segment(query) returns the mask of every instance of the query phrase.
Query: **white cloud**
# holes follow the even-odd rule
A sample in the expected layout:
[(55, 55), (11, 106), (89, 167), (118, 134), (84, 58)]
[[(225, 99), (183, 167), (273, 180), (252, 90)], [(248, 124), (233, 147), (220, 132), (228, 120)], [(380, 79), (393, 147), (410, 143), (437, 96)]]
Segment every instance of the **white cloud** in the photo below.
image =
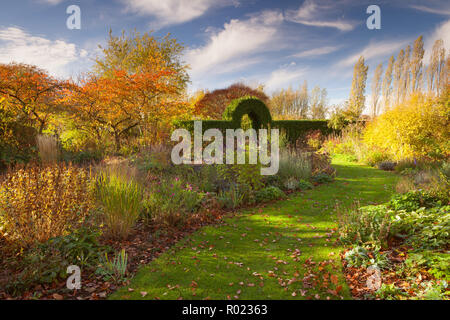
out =
[(333, 8), (328, 5), (326, 6), (322, 6), (310, 0), (306, 0), (300, 7), (298, 10), (288, 10), (286, 13), (286, 19), (289, 21), (306, 25), (310, 26), (335, 28), (342, 31), (348, 31), (353, 30), (355, 26), (354, 22), (332, 18), (325, 18), (325, 15), (329, 15), (332, 14)]
[(425, 50), (424, 59), (424, 63), (428, 65), (430, 58), (433, 46), (435, 41), (441, 39), (444, 41), (444, 46), (449, 53), (450, 49), (450, 20), (446, 20), (448, 21), (444, 22), (436, 27), (436, 28), (430, 36), (426, 36), (424, 37), (425, 41), (424, 46)]
[(306, 75), (306, 68), (298, 68), (293, 62), (289, 66), (285, 66), (273, 71), (270, 75), (268, 79), (265, 83), (265, 87), (271, 92), (293, 84), (294, 83), (299, 83), (299, 80)]
[(341, 47), (335, 46), (326, 46), (324, 47), (314, 48), (314, 49), (303, 51), (297, 54), (292, 55), (291, 57), (301, 58), (313, 56), (325, 55), (336, 51)]
[(63, 2), (64, 1), (66, 0), (39, 0), (39, 2), (44, 3), (46, 3), (52, 5), (56, 5)]
[(174, 25), (184, 23), (195, 19), (206, 13), (210, 8), (220, 6), (235, 5), (239, 4), (236, 0), (232, 1), (227, 0), (219, 2), (215, 0), (121, 0), (126, 6), (129, 11), (142, 15), (146, 15), (154, 17), (157, 20), (152, 23), (154, 27), (162, 27), (170, 25)]
[(246, 20), (239, 20), (235, 19), (225, 24), (222, 30), (210, 34), (207, 44), (198, 48), (188, 50), (185, 57), (192, 70), (191, 74), (194, 78), (207, 74), (223, 73), (232, 71), (260, 61), (259, 59), (252, 57), (252, 54), (266, 52), (274, 49), (279, 26), (283, 20), (282, 14), (277, 11), (267, 11)]
[(409, 40), (405, 40), (403, 41), (383, 41), (375, 43), (370, 44), (357, 53), (350, 56), (338, 62), (336, 66), (343, 67), (347, 67), (352, 66), (356, 63), (360, 56), (364, 56), (365, 60), (368, 61), (368, 60), (393, 54), (397, 51), (406, 46)]
[(65, 77), (69, 76), (68, 65), (74, 62), (79, 62), (79, 59), (83, 59), (88, 56), (88, 52), (77, 48), (75, 44), (69, 43), (62, 40), (57, 40), (53, 41), (39, 36), (33, 36), (19, 28), (14, 27), (10, 27), (5, 29), (0, 29), (0, 63), (5, 63), (16, 62), (36, 65), (41, 68), (45, 69), (53, 75), (61, 77)]
[(433, 8), (425, 6), (419, 5), (411, 5), (410, 7), (417, 10), (424, 12), (436, 14), (441, 15), (450, 15), (450, 8)]

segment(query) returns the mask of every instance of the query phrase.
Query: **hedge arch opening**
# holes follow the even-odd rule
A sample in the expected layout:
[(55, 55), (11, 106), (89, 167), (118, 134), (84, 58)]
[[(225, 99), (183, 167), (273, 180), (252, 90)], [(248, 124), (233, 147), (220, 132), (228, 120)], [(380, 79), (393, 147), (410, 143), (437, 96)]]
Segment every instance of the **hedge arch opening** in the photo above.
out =
[(239, 99), (234, 100), (228, 105), (223, 114), (223, 119), (227, 120), (232, 122), (235, 128), (241, 128), (242, 118), (246, 115), (250, 118), (252, 125), (252, 129), (269, 128), (273, 119), (267, 106), (259, 99), (255, 97), (244, 97)]
[(252, 129), (258, 130), (262, 128), (267, 129), (279, 129), (281, 134), (291, 143), (295, 144), (298, 139), (306, 134), (310, 131), (316, 130), (320, 130), (322, 134), (327, 135), (333, 132), (339, 132), (339, 130), (335, 130), (329, 127), (327, 120), (311, 120), (307, 119), (297, 120), (273, 120), (269, 109), (264, 102), (257, 98), (252, 96), (246, 96), (232, 101), (226, 108), (222, 116), (222, 120), (197, 120), (175, 121), (173, 125), (177, 128), (184, 128), (193, 133), (194, 127), (194, 121), (202, 121), (202, 129), (203, 133), (209, 129), (219, 129), (224, 135), (227, 129), (237, 129), (242, 128), (242, 118), (247, 114), (252, 124)]

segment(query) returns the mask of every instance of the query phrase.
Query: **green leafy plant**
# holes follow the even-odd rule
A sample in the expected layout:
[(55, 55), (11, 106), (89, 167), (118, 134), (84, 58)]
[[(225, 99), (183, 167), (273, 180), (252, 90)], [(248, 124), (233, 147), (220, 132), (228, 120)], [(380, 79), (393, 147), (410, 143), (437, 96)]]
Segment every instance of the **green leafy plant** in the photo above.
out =
[(102, 275), (107, 281), (112, 280), (117, 283), (118, 282), (124, 281), (125, 277), (127, 273), (128, 255), (123, 248), (120, 252), (116, 253), (114, 258), (109, 258), (107, 253), (105, 252), (104, 256), (102, 256), (100, 266), (95, 273)]
[(431, 249), (438, 249), (443, 247), (450, 242), (450, 206), (445, 206), (427, 209), (423, 207), (415, 211), (408, 212), (406, 211), (399, 211), (392, 218), (392, 232), (406, 239), (406, 242), (416, 248)]
[(448, 253), (444, 253), (427, 250), (422, 251), (410, 253), (404, 263), (410, 274), (417, 273), (421, 269), (425, 269), (437, 279), (440, 279), (448, 281), (450, 280), (450, 258)]
[(342, 209), (338, 207), (337, 209), (338, 223), (338, 229), (340, 241), (344, 243), (357, 244), (361, 244), (370, 243), (384, 247), (386, 247), (390, 232), (391, 219), (390, 216), (394, 213), (385, 205), (373, 206), (369, 206), (358, 208), (357, 205), (352, 207)]
[(414, 190), (403, 194), (397, 194), (393, 195), (389, 203), (389, 205), (392, 209), (397, 210), (413, 211), (418, 209), (421, 207), (430, 208), (434, 206), (441, 205), (442, 203), (441, 199), (427, 192), (418, 190)]
[(285, 196), (284, 192), (280, 189), (274, 186), (270, 186), (265, 188), (264, 188), (255, 192), (255, 199), (257, 203), (262, 202), (269, 201), (277, 199), (284, 198)]
[(289, 190), (292, 191), (297, 189), (299, 181), (294, 177), (290, 177), (284, 181), (283, 187), (285, 190)]
[(313, 188), (313, 185), (309, 182), (305, 180), (301, 179), (298, 183), (297, 187), (299, 188), (297, 189), (304, 190), (308, 190)]
[(405, 297), (406, 295), (401, 288), (396, 287), (394, 283), (388, 284), (382, 283), (381, 287), (375, 292), (376, 296), (381, 299), (384, 300), (396, 300), (402, 297)]
[(314, 183), (321, 184), (328, 183), (333, 181), (333, 178), (327, 174), (325, 173), (319, 173), (311, 177), (311, 179)]
[(433, 281), (425, 281), (427, 282), (422, 282), (420, 285), (420, 290), (416, 298), (422, 300), (443, 300), (447, 298), (448, 300), (448, 285), (447, 281), (441, 281), (437, 283)]
[(34, 285), (50, 283), (67, 277), (67, 267), (70, 265), (76, 265), (82, 268), (93, 268), (97, 266), (100, 257), (103, 252), (107, 252), (109, 248), (99, 244), (98, 239), (100, 232), (84, 227), (66, 236), (54, 237), (43, 243), (38, 244), (24, 252), (21, 256), (15, 257), (10, 265), (20, 271), (8, 285), (6, 289), (12, 293), (18, 293), (28, 289)]
[(217, 200), (221, 207), (224, 207), (228, 209), (235, 209), (241, 205), (243, 203), (245, 194), (240, 190), (238, 185), (234, 184), (232, 184), (229, 189), (219, 191), (218, 197)]
[(368, 268), (369, 266), (373, 266), (382, 269), (386, 269), (390, 268), (391, 264), (385, 253), (380, 253), (380, 248), (376, 246), (373, 247), (369, 246), (356, 246), (345, 253), (344, 258), (347, 262), (350, 267), (363, 267)]
[(157, 223), (172, 227), (176, 227), (183, 224), (191, 213), (195, 212), (199, 207), (202, 201), (204, 194), (194, 189), (192, 185), (184, 182), (180, 179), (176, 177), (167, 179), (152, 185), (152, 189), (146, 196), (143, 202), (143, 214), (145, 219), (149, 220), (151, 219)]

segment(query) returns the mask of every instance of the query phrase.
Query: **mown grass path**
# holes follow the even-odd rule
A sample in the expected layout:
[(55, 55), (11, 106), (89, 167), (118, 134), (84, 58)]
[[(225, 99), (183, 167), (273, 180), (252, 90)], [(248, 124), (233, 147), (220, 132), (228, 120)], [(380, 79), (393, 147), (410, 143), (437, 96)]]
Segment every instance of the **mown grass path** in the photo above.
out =
[(348, 162), (344, 158), (334, 157), (333, 164), (338, 172), (336, 182), (316, 187), (312, 190), (291, 195), (287, 200), (276, 202), (265, 207), (244, 211), (237, 216), (229, 219), (222, 225), (205, 227), (181, 242), (155, 260), (140, 269), (129, 285), (120, 289), (109, 297), (111, 299), (311, 299), (347, 299), (351, 297), (342, 273), (339, 253), (343, 248), (335, 244), (337, 236), (333, 229), (337, 227), (335, 205), (349, 206), (355, 201), (359, 201), (361, 205), (383, 203), (390, 197), (396, 178), (394, 174)]

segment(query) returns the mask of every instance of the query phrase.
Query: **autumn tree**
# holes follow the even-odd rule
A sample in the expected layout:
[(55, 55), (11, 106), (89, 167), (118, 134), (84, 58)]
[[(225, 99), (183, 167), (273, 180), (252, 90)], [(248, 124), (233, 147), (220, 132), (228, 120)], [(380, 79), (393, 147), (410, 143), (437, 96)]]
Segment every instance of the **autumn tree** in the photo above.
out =
[[(66, 94), (70, 102), (76, 110), (75, 115), (92, 129), (99, 130), (106, 130), (114, 139), (116, 151), (120, 150), (122, 137), (132, 129), (140, 126), (149, 119), (167, 128), (171, 121), (183, 112), (184, 103), (176, 99), (167, 99), (179, 90), (176, 85), (168, 80), (175, 71), (162, 67), (158, 71), (155, 64), (152, 68), (142, 69), (138, 73), (130, 74), (122, 70), (117, 70), (107, 77), (92, 74), (78, 86)], [(154, 129), (158, 135), (158, 130), (159, 126)], [(168, 130), (160, 130), (164, 132)]]
[(427, 71), (428, 89), (429, 92), (434, 92), (439, 95), (444, 91), (443, 89), (445, 85), (447, 72), (446, 67), (446, 52), (443, 40), (439, 39), (440, 40), (436, 40), (433, 46)]
[(222, 119), (222, 115), (228, 105), (233, 100), (245, 96), (254, 96), (262, 100), (263, 102), (268, 103), (269, 99), (263, 91), (251, 88), (241, 83), (236, 83), (224, 89), (218, 89), (207, 93), (195, 104), (194, 111), (195, 116), (205, 119)]
[(410, 91), (412, 91), (410, 87), (412, 79), (411, 78), (411, 57), (410, 59), (411, 53), (411, 46), (410, 48), (409, 44), (405, 50), (403, 61), (402, 71), (399, 83), (399, 102), (403, 102), (408, 96)]
[(325, 119), (325, 118), (327, 111), (327, 91), (325, 88), (321, 89), (320, 87), (316, 86), (311, 91), (309, 99), (310, 105), (310, 117), (313, 119)]
[(419, 36), (414, 43), (412, 55), (411, 60), (411, 92), (415, 92), (420, 90), (422, 81), (423, 67), (423, 62), (422, 62), (424, 54), (424, 48), (423, 36)]
[(8, 104), (8, 108), (25, 124), (35, 127), (39, 133), (42, 133), (49, 121), (51, 114), (57, 110), (60, 105), (61, 91), (65, 85), (64, 82), (56, 80), (50, 76), (44, 71), (35, 66), (23, 64), (12, 63), (10, 64), (0, 64), (0, 101), (3, 97)]
[(382, 89), (383, 102), (384, 108), (383, 112), (384, 111), (388, 110), (391, 102), (392, 88), (392, 78), (393, 68), (395, 60), (394, 56), (391, 56), (389, 60), (383, 80)]
[(396, 105), (400, 102), (400, 98), (402, 94), (402, 83), (403, 73), (404, 57), (405, 53), (403, 49), (401, 49), (394, 64), (393, 85), (393, 92), (395, 96), (393, 99), (393, 101)]
[(383, 67), (381, 63), (376, 67), (372, 81), (371, 90), (371, 112), (373, 119), (378, 114), (379, 110), (379, 102), (382, 83), (382, 77)]
[(350, 94), (348, 105), (348, 113), (352, 114), (354, 118), (359, 118), (361, 115), (365, 107), (365, 92), (367, 76), (368, 68), (365, 64), (365, 60), (363, 56), (361, 56), (356, 63), (354, 67), (354, 71)]
[(129, 74), (133, 74), (141, 71), (141, 70), (157, 64), (162, 68), (173, 71), (170, 76), (166, 80), (171, 82), (172, 86), (178, 89), (177, 93), (182, 93), (185, 89), (189, 79), (187, 72), (188, 67), (182, 60), (182, 54), (184, 47), (175, 39), (168, 34), (163, 37), (156, 37), (150, 32), (142, 34), (135, 30), (130, 32), (128, 36), (123, 30), (121, 36), (114, 36), (110, 29), (107, 45), (104, 47), (100, 46), (103, 55), (99, 57), (95, 60), (94, 71), (97, 75), (104, 76), (113, 76), (117, 70), (122, 70)]
[[(169, 35), (161, 38), (154, 35), (150, 32), (142, 34), (136, 31), (132, 31), (128, 35), (124, 32), (119, 36), (115, 36), (110, 32), (106, 47), (101, 47), (103, 55), (97, 59), (94, 67), (95, 81), (107, 82), (106, 78), (117, 86), (112, 88), (126, 88), (128, 84), (126, 83), (127, 79), (132, 79), (132, 90), (125, 92), (116, 91), (121, 94), (112, 97), (121, 101), (125, 97), (127, 109), (134, 110), (139, 117), (133, 117), (135, 121), (129, 125), (139, 130), (143, 143), (147, 144), (160, 143), (167, 135), (170, 130), (174, 116), (191, 114), (188, 104), (179, 102), (186, 97), (186, 89), (189, 77), (186, 71), (188, 66), (182, 61), (183, 46)], [(121, 136), (126, 135), (131, 129), (121, 132)], [(172, 109), (175, 104), (178, 108)]]

